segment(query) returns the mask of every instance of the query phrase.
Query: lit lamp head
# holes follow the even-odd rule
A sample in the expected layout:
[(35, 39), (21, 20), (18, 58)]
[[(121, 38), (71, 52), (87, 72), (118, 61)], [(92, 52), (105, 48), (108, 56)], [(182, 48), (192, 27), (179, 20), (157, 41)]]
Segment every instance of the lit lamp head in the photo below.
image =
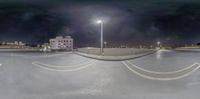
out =
[(95, 21), (99, 24), (104, 23), (102, 22), (104, 21), (100, 20)]
[(160, 45), (160, 42), (158, 40), (157, 44)]

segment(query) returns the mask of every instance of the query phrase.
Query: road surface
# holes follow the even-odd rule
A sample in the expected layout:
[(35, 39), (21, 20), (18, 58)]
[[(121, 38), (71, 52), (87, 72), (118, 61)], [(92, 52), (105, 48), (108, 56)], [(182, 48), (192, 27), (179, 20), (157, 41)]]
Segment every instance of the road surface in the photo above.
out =
[[(200, 71), (198, 63), (200, 63), (200, 52), (183, 52), (167, 50), (161, 50), (153, 54), (139, 58), (131, 60), (123, 61), (101, 61), (83, 57), (75, 54), (69, 53), (24, 53), (0, 52), (0, 99), (199, 99), (200, 97), (199, 93), (200, 89)], [(189, 75), (183, 76), (185, 74)]]

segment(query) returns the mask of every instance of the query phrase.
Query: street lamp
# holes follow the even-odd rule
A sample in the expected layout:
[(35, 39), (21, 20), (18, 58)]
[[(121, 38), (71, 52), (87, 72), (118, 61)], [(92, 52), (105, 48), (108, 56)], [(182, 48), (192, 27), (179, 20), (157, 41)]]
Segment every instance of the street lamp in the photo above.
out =
[(157, 45), (159, 49), (161, 48), (160, 44), (162, 43), (159, 41), (157, 41)]
[(97, 23), (100, 24), (100, 28), (101, 36), (101, 48), (100, 51), (102, 56), (103, 52), (103, 21), (101, 20), (97, 20)]
[(160, 41), (158, 41), (157, 43), (158, 47), (160, 45)]
[(107, 42), (105, 40), (104, 45), (104, 47), (107, 48)]

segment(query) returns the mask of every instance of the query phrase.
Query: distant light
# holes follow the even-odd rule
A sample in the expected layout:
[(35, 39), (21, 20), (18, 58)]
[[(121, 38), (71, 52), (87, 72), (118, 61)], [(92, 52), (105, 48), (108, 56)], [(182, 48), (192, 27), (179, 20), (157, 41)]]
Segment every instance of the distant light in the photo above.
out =
[(157, 44), (160, 45), (160, 42), (158, 40)]
[(103, 22), (102, 20), (97, 20), (98, 25), (99, 24)]

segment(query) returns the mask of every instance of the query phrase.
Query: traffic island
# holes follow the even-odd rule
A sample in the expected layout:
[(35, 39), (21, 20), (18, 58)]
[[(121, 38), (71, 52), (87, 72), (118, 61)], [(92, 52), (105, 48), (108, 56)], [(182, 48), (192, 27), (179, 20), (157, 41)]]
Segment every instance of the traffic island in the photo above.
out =
[[(157, 51), (152, 49), (150, 50), (144, 49), (146, 50), (140, 49), (141, 50), (136, 49), (132, 50), (134, 49), (120, 49), (122, 48), (116, 49), (117, 48), (113, 49), (107, 49), (109, 48), (105, 49), (103, 54), (98, 53), (94, 53), (99, 51), (99, 49), (96, 49), (96, 52), (94, 48), (92, 51), (84, 51), (86, 50), (82, 51), (80, 50), (76, 52), (75, 53), (82, 56), (95, 59), (107, 61), (119, 61), (128, 60), (141, 57), (144, 56), (155, 53)], [(128, 51), (129, 50), (131, 51)]]

